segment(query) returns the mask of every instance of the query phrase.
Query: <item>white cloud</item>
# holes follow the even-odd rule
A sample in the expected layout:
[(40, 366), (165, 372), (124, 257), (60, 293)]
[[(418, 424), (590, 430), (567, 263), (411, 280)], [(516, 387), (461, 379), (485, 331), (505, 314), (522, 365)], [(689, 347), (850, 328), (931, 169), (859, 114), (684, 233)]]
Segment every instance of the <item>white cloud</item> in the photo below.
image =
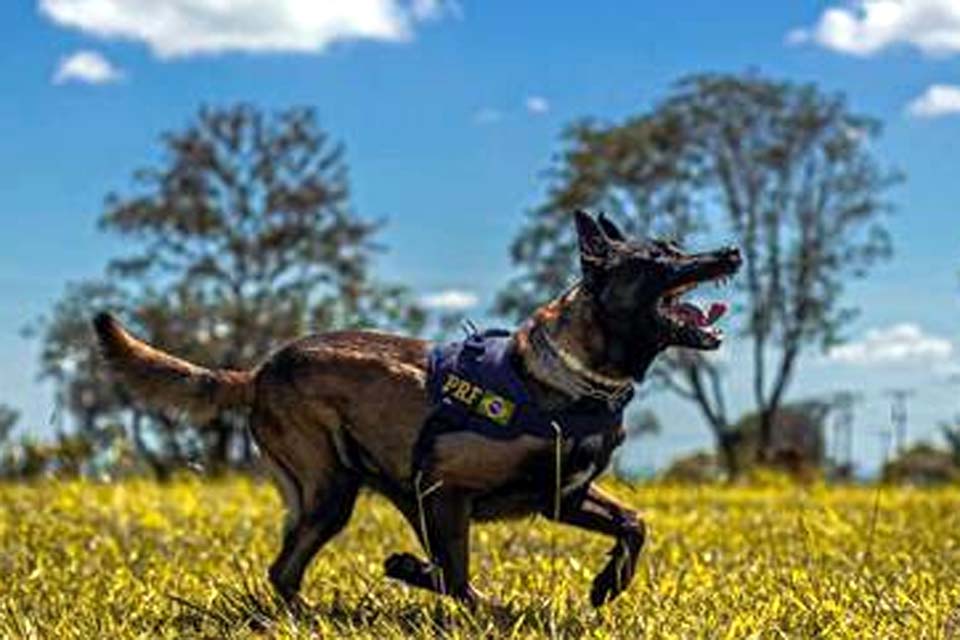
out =
[(53, 22), (100, 38), (128, 40), (145, 43), (158, 57), (167, 58), (234, 51), (255, 52), (322, 52), (333, 42), (365, 39), (397, 42), (410, 40), (416, 23), (437, 19), (448, 10), (457, 13), (457, 5), (435, 0), (154, 0), (143, 2), (128, 0), (39, 0), (40, 11)]
[(827, 356), (830, 360), (843, 363), (865, 365), (916, 362), (928, 363), (949, 361), (955, 348), (949, 340), (924, 333), (916, 324), (902, 323), (885, 328), (868, 330), (862, 340), (838, 346), (830, 350)]
[(525, 99), (525, 106), (528, 112), (535, 115), (539, 115), (547, 113), (550, 108), (550, 104), (548, 100), (540, 96), (530, 96)]
[(474, 115), (474, 123), (482, 125), (489, 124), (494, 124), (500, 122), (503, 118), (503, 113), (498, 109), (487, 107), (485, 107), (478, 110)]
[(420, 300), (422, 305), (428, 308), (443, 311), (463, 311), (474, 307), (478, 304), (479, 300), (477, 295), (471, 291), (456, 289), (449, 289), (422, 296)]
[(61, 59), (52, 79), (54, 84), (64, 84), (70, 82), (74, 82), (90, 84), (105, 84), (115, 82), (123, 78), (120, 70), (101, 54), (95, 51), (81, 50)]
[(945, 55), (960, 52), (960, 3), (955, 0), (848, 0), (843, 6), (827, 8), (813, 27), (791, 31), (786, 39), (793, 44), (812, 42), (839, 52), (859, 56), (868, 56), (888, 47), (899, 45), (911, 46), (928, 55)]
[(960, 86), (940, 84), (934, 84), (927, 88), (925, 92), (910, 102), (907, 106), (907, 114), (922, 118), (931, 118), (960, 113)]

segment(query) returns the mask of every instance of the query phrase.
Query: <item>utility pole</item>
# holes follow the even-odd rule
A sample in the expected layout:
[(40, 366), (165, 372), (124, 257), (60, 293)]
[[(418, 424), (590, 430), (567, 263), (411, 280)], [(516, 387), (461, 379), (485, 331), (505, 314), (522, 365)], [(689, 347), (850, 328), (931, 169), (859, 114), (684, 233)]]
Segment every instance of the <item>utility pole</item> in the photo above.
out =
[(887, 391), (885, 395), (891, 398), (891, 424), (894, 447), (898, 455), (905, 449), (907, 436), (908, 418), (907, 400), (915, 394), (915, 390), (906, 388), (895, 388)]
[(842, 473), (847, 473), (852, 467), (854, 408), (857, 403), (862, 400), (862, 394), (848, 391), (841, 391), (830, 397), (829, 403), (833, 410), (832, 433), (830, 451), (829, 455), (836, 470)]

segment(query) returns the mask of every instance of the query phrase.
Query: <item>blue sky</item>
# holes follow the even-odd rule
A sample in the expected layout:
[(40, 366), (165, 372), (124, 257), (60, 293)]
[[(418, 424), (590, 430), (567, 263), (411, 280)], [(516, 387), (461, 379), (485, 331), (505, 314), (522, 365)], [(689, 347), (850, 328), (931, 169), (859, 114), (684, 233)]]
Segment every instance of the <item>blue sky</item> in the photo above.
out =
[[(887, 129), (877, 151), (885, 161), (905, 171), (909, 180), (893, 194), (899, 208), (889, 224), (897, 246), (895, 259), (849, 289), (849, 300), (863, 309), (844, 352), (809, 356), (790, 394), (793, 399), (845, 388), (865, 392), (855, 435), (859, 461), (868, 468), (880, 460), (877, 431), (888, 423), (885, 389), (900, 385), (919, 389), (910, 406), (914, 436), (934, 438), (938, 421), (960, 412), (959, 385), (949, 380), (958, 367), (960, 165), (956, 161), (960, 114), (960, 9), (952, 0), (858, 0), (853, 2), (627, 3), (462, 1), (441, 6), (435, 0), (327, 2), (303, 0), (248, 0), (242, 4), (209, 0), (39, 0), (0, 4), (0, 123), (0, 170), (4, 250), (0, 260), (0, 399), (24, 411), (23, 427), (42, 431), (51, 411), (49, 390), (35, 383), (37, 345), (19, 336), (20, 327), (49, 308), (67, 282), (98, 274), (108, 258), (122, 250), (117, 240), (97, 233), (95, 222), (107, 191), (127, 188), (131, 171), (156, 157), (158, 134), (186, 123), (199, 105), (248, 100), (266, 107), (313, 104), (329, 132), (346, 144), (357, 210), (365, 216), (389, 219), (383, 238), (392, 250), (378, 263), (383, 276), (453, 304), (479, 301), (470, 312), (478, 317), (512, 272), (506, 251), (524, 209), (537, 202), (543, 175), (565, 124), (584, 115), (613, 121), (652, 105), (678, 76), (697, 71), (741, 71), (749, 69), (846, 92), (853, 108), (883, 118)], [(643, 442), (633, 453), (645, 464), (660, 465), (675, 453), (709, 445), (708, 433), (691, 408), (665, 396), (651, 400), (666, 426), (660, 437)], [(726, 349), (736, 407), (746, 408), (747, 372), (736, 343)]]

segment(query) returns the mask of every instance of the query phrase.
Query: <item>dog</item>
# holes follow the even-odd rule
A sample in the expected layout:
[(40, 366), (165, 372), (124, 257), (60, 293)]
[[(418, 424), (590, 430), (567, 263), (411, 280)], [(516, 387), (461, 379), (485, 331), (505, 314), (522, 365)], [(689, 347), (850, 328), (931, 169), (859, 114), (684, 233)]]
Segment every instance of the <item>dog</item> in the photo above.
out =
[[(248, 410), (250, 430), (283, 498), (286, 511), (281, 550), (267, 572), (275, 590), (287, 603), (296, 604), (304, 572), (317, 552), (348, 523), (360, 488), (367, 486), (387, 497), (411, 524), (427, 554), (426, 560), (405, 552), (385, 559), (387, 576), (476, 605), (484, 598), (471, 584), (468, 559), (470, 522), (537, 514), (615, 539), (610, 560), (593, 581), (590, 598), (595, 607), (610, 601), (629, 586), (647, 533), (639, 515), (603, 492), (595, 483), (625, 435), (620, 424), (580, 438), (550, 438), (522, 432), (511, 438), (494, 438), (470, 429), (445, 429), (433, 434), (419, 468), (414, 457), (433, 406), (427, 387), (433, 345), (424, 340), (372, 331), (348, 330), (312, 335), (289, 343), (251, 370), (210, 370), (151, 347), (128, 332), (106, 311), (93, 320), (102, 353), (114, 375), (138, 398), (153, 407), (177, 409), (201, 424), (226, 409)], [(608, 218), (579, 211), (574, 214), (582, 278), (575, 286), (540, 308), (505, 340), (509, 364), (529, 391), (529, 402), (538, 410), (562, 413), (575, 407), (599, 407), (642, 380), (658, 354), (671, 347), (705, 350), (718, 349), (724, 336), (714, 325), (726, 308), (718, 302), (706, 310), (680, 297), (702, 282), (727, 280), (743, 263), (739, 249), (729, 247), (706, 253), (686, 253), (671, 242), (628, 239)]]

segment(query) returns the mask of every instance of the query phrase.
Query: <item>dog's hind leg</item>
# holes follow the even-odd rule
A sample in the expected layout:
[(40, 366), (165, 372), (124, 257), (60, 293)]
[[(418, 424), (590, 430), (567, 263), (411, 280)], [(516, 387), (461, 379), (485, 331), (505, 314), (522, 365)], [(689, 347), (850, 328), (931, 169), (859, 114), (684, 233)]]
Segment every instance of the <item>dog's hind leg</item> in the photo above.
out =
[(282, 463), (272, 458), (268, 452), (261, 450), (260, 461), (268, 471), (281, 495), (285, 511), (283, 526), (284, 537), (290, 531), (299, 520), (302, 509), (301, 502), (301, 494), (299, 484), (293, 474), (288, 471)]
[[(592, 484), (578, 504), (562, 504), (558, 521), (616, 538), (616, 543), (610, 552), (610, 560), (593, 582), (591, 593), (591, 603), (596, 607), (603, 605), (624, 591), (633, 579), (636, 565), (646, 537), (646, 526), (637, 513), (625, 507)], [(553, 518), (554, 513), (544, 512), (547, 517)]]
[(275, 422), (260, 415), (252, 417), (253, 430), (265, 460), (275, 476), (287, 509), (282, 548), (269, 569), (269, 579), (279, 595), (290, 604), (296, 602), (303, 576), (310, 562), (323, 545), (341, 531), (350, 518), (361, 483), (360, 477), (354, 472), (343, 467), (337, 459), (331, 442), (324, 432), (314, 429), (309, 440), (300, 436), (308, 431), (301, 429), (278, 429)]
[(316, 553), (346, 525), (352, 512), (360, 484), (358, 479), (350, 477), (340, 477), (325, 487), (323, 493), (306, 503), (295, 522), (291, 522), (285, 531), (281, 550), (269, 570), (270, 581), (280, 596), (289, 603), (296, 599), (305, 572)]

